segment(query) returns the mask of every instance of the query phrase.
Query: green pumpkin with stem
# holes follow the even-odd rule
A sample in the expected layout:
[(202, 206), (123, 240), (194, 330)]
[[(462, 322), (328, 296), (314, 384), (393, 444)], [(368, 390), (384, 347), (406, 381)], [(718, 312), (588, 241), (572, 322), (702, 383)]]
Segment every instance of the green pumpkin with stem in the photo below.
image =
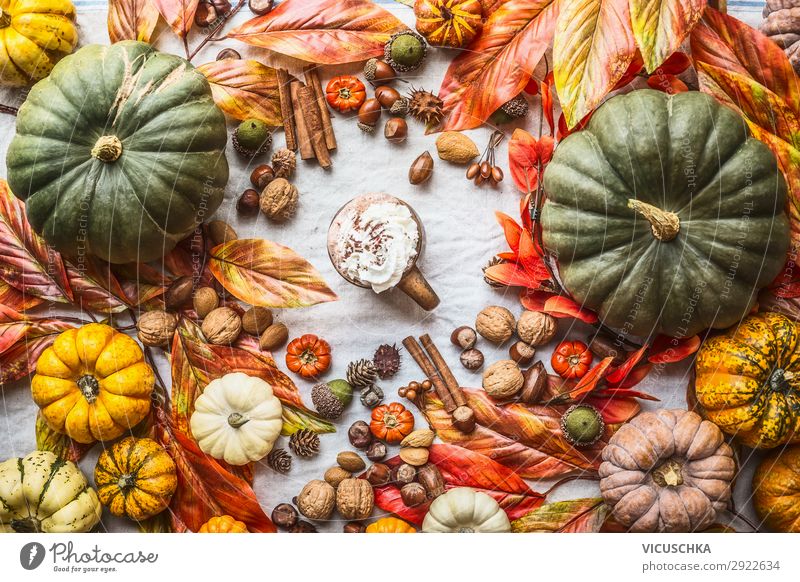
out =
[(779, 273), (786, 260), (790, 228), (785, 214), (786, 184), (771, 150), (751, 136), (742, 117), (707, 95), (695, 91), (673, 95), (647, 89), (613, 97), (596, 111), (585, 128), (561, 141), (543, 176), (547, 199), (542, 210), (543, 244), (557, 259), (561, 281), (576, 301), (597, 312), (604, 323), (626, 335), (646, 337), (661, 333), (677, 337), (688, 337), (708, 328), (725, 328), (738, 322), (752, 309), (758, 290), (770, 283)]
[(228, 166), (224, 151), (228, 136), (224, 116), (214, 103), (207, 80), (186, 59), (159, 52), (147, 44), (128, 40), (110, 46), (88, 45), (57, 63), (50, 76), (36, 84), (19, 110), (16, 133), (7, 153), (8, 182), (14, 194), (25, 201), (28, 220), (50, 245), (68, 256), (90, 254), (113, 263), (141, 262), (161, 258), (216, 210), (221, 203), (228, 178)]

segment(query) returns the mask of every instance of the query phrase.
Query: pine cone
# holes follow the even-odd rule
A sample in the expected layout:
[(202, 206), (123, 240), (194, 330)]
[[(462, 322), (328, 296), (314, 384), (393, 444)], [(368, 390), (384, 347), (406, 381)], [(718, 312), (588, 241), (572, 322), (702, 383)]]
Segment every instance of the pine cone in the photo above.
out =
[(289, 442), (290, 449), (297, 455), (303, 457), (309, 457), (319, 453), (320, 442), (319, 435), (311, 429), (301, 429), (291, 435)]
[(395, 375), (399, 369), (400, 365), (400, 352), (396, 345), (383, 344), (375, 352), (373, 359), (378, 374), (381, 379), (386, 379)]
[(296, 168), (296, 154), (292, 151), (286, 148), (282, 148), (273, 154), (272, 159), (272, 165), (275, 178), (288, 178), (292, 176)]
[(267, 457), (268, 465), (277, 472), (283, 474), (287, 474), (291, 468), (292, 458), (283, 448), (277, 448), (270, 452)]
[(443, 101), (437, 96), (427, 91), (420, 89), (414, 89), (410, 95), (409, 108), (409, 113), (418, 120), (423, 122), (427, 125), (437, 125), (443, 117)]
[(366, 407), (372, 409), (379, 405), (384, 400), (384, 393), (380, 387), (375, 384), (361, 390), (360, 399), (361, 403)]
[(362, 359), (349, 364), (347, 369), (346, 376), (347, 381), (353, 386), (357, 388), (366, 388), (374, 384), (379, 379), (378, 371), (374, 363), (370, 360)]

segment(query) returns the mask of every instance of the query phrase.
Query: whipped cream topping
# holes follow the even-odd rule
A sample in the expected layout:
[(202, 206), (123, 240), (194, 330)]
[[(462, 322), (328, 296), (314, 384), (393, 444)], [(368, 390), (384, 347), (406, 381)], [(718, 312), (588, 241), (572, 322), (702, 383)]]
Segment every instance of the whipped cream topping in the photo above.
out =
[(417, 223), (409, 210), (405, 205), (390, 201), (372, 203), (361, 212), (351, 212), (342, 223), (337, 243), (337, 254), (343, 258), (342, 267), (350, 278), (371, 286), (377, 294), (395, 287), (417, 255), (417, 246), (420, 234)]

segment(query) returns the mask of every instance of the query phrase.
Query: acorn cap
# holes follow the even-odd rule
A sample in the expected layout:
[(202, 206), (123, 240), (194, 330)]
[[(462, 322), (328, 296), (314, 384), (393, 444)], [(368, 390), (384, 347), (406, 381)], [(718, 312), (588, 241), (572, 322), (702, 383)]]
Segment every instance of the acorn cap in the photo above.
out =
[(604, 435), (605, 425), (601, 415), (595, 407), (587, 404), (580, 404), (569, 407), (562, 417), (560, 423), (562, 432), (567, 441), (576, 447), (589, 446), (597, 442)]
[(395, 71), (406, 72), (417, 69), (422, 63), (426, 55), (427, 47), (424, 37), (415, 32), (410, 30), (395, 33), (389, 40), (384, 47), (384, 59)]

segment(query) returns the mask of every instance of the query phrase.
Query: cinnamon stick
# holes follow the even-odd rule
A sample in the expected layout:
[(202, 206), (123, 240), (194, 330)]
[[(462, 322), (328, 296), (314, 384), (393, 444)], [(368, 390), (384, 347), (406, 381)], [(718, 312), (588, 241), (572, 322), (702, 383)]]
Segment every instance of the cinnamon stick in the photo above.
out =
[(294, 119), (290, 86), (290, 79), (287, 69), (277, 69), (277, 78), (280, 101), (281, 115), (285, 133), (286, 148), (295, 152), (297, 149), (297, 138), (294, 123)]
[(334, 132), (330, 114), (327, 105), (324, 91), (323, 91), (318, 71), (315, 65), (310, 65), (303, 68), (307, 84), (313, 88), (316, 98), (321, 116), (323, 126), (323, 130), (326, 146), (328, 150), (334, 150), (338, 147)]
[(293, 117), (297, 131), (297, 140), (300, 151), (301, 159), (306, 160), (315, 158), (314, 150), (310, 139), (310, 135), (301, 108), (299, 98), (299, 89), (305, 85), (299, 81), (292, 81), (290, 84), (290, 91), (293, 113)]
[(305, 85), (298, 88), (297, 93), (301, 111), (306, 127), (308, 131), (312, 148), (320, 166), (326, 169), (331, 167), (332, 163), (325, 140), (322, 118), (314, 90), (309, 85)]
[(439, 374), (431, 361), (425, 353), (414, 337), (410, 336), (403, 340), (403, 345), (411, 356), (419, 366), (427, 378), (431, 380), (435, 391), (437, 395), (442, 402), (446, 412), (451, 413), (458, 407), (453, 399), (451, 394), (444, 381)]
[(427, 333), (419, 338), (422, 346), (427, 352), (437, 371), (444, 381), (447, 388), (457, 406), (467, 406), (466, 398), (458, 382), (438, 349)]

